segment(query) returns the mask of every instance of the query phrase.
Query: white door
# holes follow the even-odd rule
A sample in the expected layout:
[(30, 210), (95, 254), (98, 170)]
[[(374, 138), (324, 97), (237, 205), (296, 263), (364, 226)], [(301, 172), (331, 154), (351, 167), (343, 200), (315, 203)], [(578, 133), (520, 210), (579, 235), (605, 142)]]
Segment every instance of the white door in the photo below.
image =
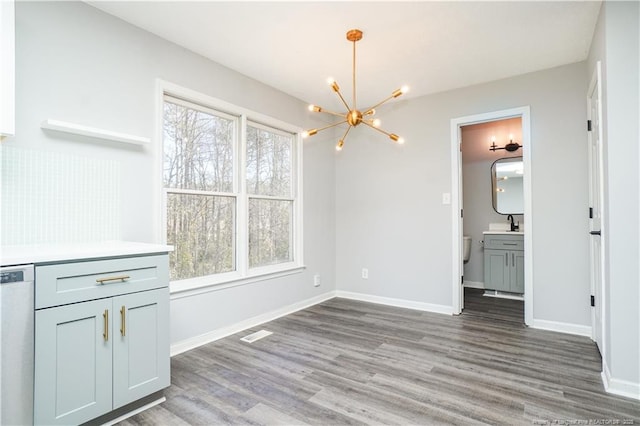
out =
[(590, 270), (590, 277), (592, 301), (592, 337), (603, 356), (603, 324), (602, 326), (604, 294), (602, 290), (603, 284), (603, 272), (602, 219), (603, 192), (602, 171), (602, 135), (601, 120), (602, 116), (601, 99), (601, 65), (598, 61), (588, 92), (588, 117), (590, 129), (588, 133), (589, 153), (589, 196)]
[(459, 258), (458, 256), (460, 275), (460, 289), (459, 304), (461, 312), (464, 308), (464, 254), (464, 243), (463, 236), (464, 232), (463, 221), (464, 223), (463, 214), (463, 189), (462, 158), (462, 139), (461, 126), (458, 126), (457, 130), (458, 134), (458, 143), (459, 147), (458, 152), (458, 171), (459, 175), (458, 180), (458, 194), (460, 211), (459, 218)]

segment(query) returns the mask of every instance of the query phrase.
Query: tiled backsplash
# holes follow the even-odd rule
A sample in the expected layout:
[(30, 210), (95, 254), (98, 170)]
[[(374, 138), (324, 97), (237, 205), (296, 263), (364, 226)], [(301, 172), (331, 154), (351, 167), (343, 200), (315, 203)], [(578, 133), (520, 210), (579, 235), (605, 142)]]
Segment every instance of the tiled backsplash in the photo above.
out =
[(117, 161), (86, 158), (67, 154), (0, 146), (1, 167), (0, 186), (1, 193), (0, 224), (0, 245), (83, 242), (120, 239), (120, 166)]

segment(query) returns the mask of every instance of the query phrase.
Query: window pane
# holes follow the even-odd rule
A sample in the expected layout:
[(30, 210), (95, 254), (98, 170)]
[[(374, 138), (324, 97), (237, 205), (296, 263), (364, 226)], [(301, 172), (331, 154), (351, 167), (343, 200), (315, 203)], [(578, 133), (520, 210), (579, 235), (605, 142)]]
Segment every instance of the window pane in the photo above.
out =
[(292, 201), (287, 201), (260, 199), (249, 199), (249, 266), (254, 267), (286, 262), (293, 260), (292, 249)]
[(291, 197), (291, 190), (292, 148), (293, 136), (270, 131), (252, 126), (247, 126), (247, 188), (248, 194)]
[(164, 157), (164, 186), (170, 188), (192, 189), (223, 192), (233, 192), (233, 145), (235, 125), (235, 120), (217, 116), (176, 104), (164, 102), (164, 124), (163, 135)]
[(235, 197), (228, 197), (176, 194), (168, 193), (167, 198), (167, 243), (175, 246), (174, 252), (170, 253), (170, 279), (175, 280), (196, 277), (235, 270)]

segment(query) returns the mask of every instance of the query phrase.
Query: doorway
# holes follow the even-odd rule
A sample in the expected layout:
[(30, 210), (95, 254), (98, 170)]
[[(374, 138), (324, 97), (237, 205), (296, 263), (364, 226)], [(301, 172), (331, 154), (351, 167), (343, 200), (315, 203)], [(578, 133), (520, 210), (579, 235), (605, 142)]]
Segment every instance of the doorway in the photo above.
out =
[(530, 113), (529, 106), (457, 118), (451, 120), (452, 204), (452, 278), (453, 314), (460, 314), (464, 307), (463, 268), (463, 220), (462, 157), (461, 151), (462, 135), (462, 127), (478, 124), (520, 117), (522, 129), (522, 161), (524, 170), (523, 183), (524, 215), (527, 219), (524, 224), (524, 323), (530, 326), (533, 322), (532, 237), (531, 233), (533, 222), (531, 212), (531, 149), (530, 126)]

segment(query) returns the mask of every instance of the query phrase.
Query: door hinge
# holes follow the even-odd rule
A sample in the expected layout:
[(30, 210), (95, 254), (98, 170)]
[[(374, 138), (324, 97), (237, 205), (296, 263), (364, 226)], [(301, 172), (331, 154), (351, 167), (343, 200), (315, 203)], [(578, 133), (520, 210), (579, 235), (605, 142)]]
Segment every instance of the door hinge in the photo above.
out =
[(463, 209), (461, 209), (461, 218), (465, 217), (463, 215)]
[(596, 296), (592, 295), (590, 297), (590, 303), (592, 307), (595, 307), (595, 297)]
[(592, 122), (591, 120), (587, 120), (587, 129), (588, 131), (592, 131)]
[(464, 276), (461, 276), (461, 283), (463, 286), (464, 282)]
[(593, 207), (589, 207), (589, 218), (592, 219), (593, 219)]

